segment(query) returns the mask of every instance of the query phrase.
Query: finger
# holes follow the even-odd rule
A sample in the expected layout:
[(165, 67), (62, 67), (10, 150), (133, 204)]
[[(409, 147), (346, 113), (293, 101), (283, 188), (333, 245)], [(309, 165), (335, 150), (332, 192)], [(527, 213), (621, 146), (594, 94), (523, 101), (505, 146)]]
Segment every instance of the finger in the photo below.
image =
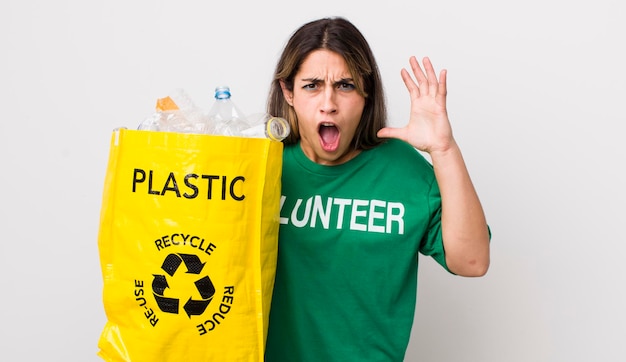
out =
[(445, 102), (445, 98), (447, 94), (447, 71), (448, 70), (444, 69), (440, 71), (439, 83), (438, 92), (438, 97), (441, 97)]
[(423, 63), (425, 71), (426, 71), (426, 75), (429, 81), (429, 93), (433, 94), (434, 95), (438, 94), (438, 82), (436, 74), (433, 67), (432, 63), (428, 57), (424, 57), (423, 59)]
[(428, 90), (428, 80), (415, 56), (411, 56), (409, 60), (413, 73), (414, 74), (419, 86), (422, 91), (422, 93), (426, 93)]
[(408, 140), (406, 136), (407, 132), (404, 128), (398, 128), (386, 127), (381, 129), (380, 129), (376, 135), (380, 138), (394, 138), (406, 141)]
[(410, 75), (406, 69), (402, 69), (401, 72), (401, 77), (411, 96), (419, 97), (420, 93), (419, 87), (418, 86)]

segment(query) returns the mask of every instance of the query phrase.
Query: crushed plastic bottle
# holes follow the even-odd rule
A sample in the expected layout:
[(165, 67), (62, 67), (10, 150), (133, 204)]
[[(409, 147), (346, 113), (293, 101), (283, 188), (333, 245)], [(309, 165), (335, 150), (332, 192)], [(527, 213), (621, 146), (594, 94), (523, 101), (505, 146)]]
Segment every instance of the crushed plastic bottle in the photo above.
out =
[(234, 104), (231, 98), (230, 88), (226, 86), (220, 86), (215, 89), (215, 100), (209, 112), (204, 113), (195, 105), (185, 91), (177, 89), (168, 96), (157, 100), (156, 112), (146, 119), (138, 126), (138, 130), (207, 134), (242, 137), (265, 138), (276, 141), (281, 141), (287, 137), (291, 130), (288, 121), (283, 118), (273, 116), (266, 113), (257, 113), (247, 116)]
[(290, 127), (288, 121), (284, 118), (272, 116), (266, 113), (260, 113), (248, 116), (247, 120), (251, 127), (241, 131), (241, 135), (245, 137), (262, 138), (267, 138), (276, 141), (281, 141), (289, 135), (290, 131)]
[(231, 98), (230, 88), (227, 86), (218, 86), (215, 90), (215, 100), (207, 115), (210, 123), (213, 124), (213, 128), (210, 133), (218, 135), (235, 136), (242, 136), (242, 131), (250, 127), (243, 112), (235, 105)]
[(176, 89), (171, 95), (157, 100), (156, 108), (156, 112), (141, 123), (138, 128), (139, 130), (158, 131), (186, 133), (210, 133), (210, 125), (208, 120), (194, 103), (184, 90), (180, 89)]

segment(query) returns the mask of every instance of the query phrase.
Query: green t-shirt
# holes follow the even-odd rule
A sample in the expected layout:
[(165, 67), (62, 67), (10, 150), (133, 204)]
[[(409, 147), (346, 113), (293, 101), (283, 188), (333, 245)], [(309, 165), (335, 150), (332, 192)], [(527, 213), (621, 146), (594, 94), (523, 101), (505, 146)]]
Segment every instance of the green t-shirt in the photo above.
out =
[(349, 162), (336, 166), (320, 165), (308, 160), (299, 145), (284, 147), (278, 261), (267, 343), (266, 362), (403, 361), (414, 317), (417, 283), (418, 252), (432, 257), (446, 268), (441, 232), (441, 200), (432, 165), (410, 145), (398, 140), (389, 140), (376, 148), (362, 152)]

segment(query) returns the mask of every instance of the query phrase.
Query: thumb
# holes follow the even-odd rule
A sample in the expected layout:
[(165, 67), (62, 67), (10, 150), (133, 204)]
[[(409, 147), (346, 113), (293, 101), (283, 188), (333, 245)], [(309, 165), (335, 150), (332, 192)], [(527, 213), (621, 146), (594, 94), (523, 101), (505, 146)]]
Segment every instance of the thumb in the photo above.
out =
[(400, 128), (386, 127), (381, 129), (377, 132), (377, 136), (380, 138), (393, 138), (400, 139), (405, 141), (407, 140), (405, 128)]

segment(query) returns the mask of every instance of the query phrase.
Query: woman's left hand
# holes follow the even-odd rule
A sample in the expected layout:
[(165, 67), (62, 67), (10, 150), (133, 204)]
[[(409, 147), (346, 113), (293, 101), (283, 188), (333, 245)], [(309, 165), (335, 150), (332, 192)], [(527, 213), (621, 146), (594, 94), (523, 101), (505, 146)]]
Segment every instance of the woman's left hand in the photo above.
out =
[(407, 125), (402, 128), (387, 127), (380, 130), (377, 135), (382, 138), (395, 138), (402, 139), (421, 151), (430, 153), (448, 150), (454, 143), (446, 106), (446, 97), (447, 93), (446, 80), (447, 70), (442, 70), (438, 79), (431, 62), (427, 56), (423, 60), (424, 71), (416, 59), (413, 55), (409, 60), (416, 82), (406, 69), (402, 69), (401, 76), (409, 92), (411, 103), (410, 119)]

